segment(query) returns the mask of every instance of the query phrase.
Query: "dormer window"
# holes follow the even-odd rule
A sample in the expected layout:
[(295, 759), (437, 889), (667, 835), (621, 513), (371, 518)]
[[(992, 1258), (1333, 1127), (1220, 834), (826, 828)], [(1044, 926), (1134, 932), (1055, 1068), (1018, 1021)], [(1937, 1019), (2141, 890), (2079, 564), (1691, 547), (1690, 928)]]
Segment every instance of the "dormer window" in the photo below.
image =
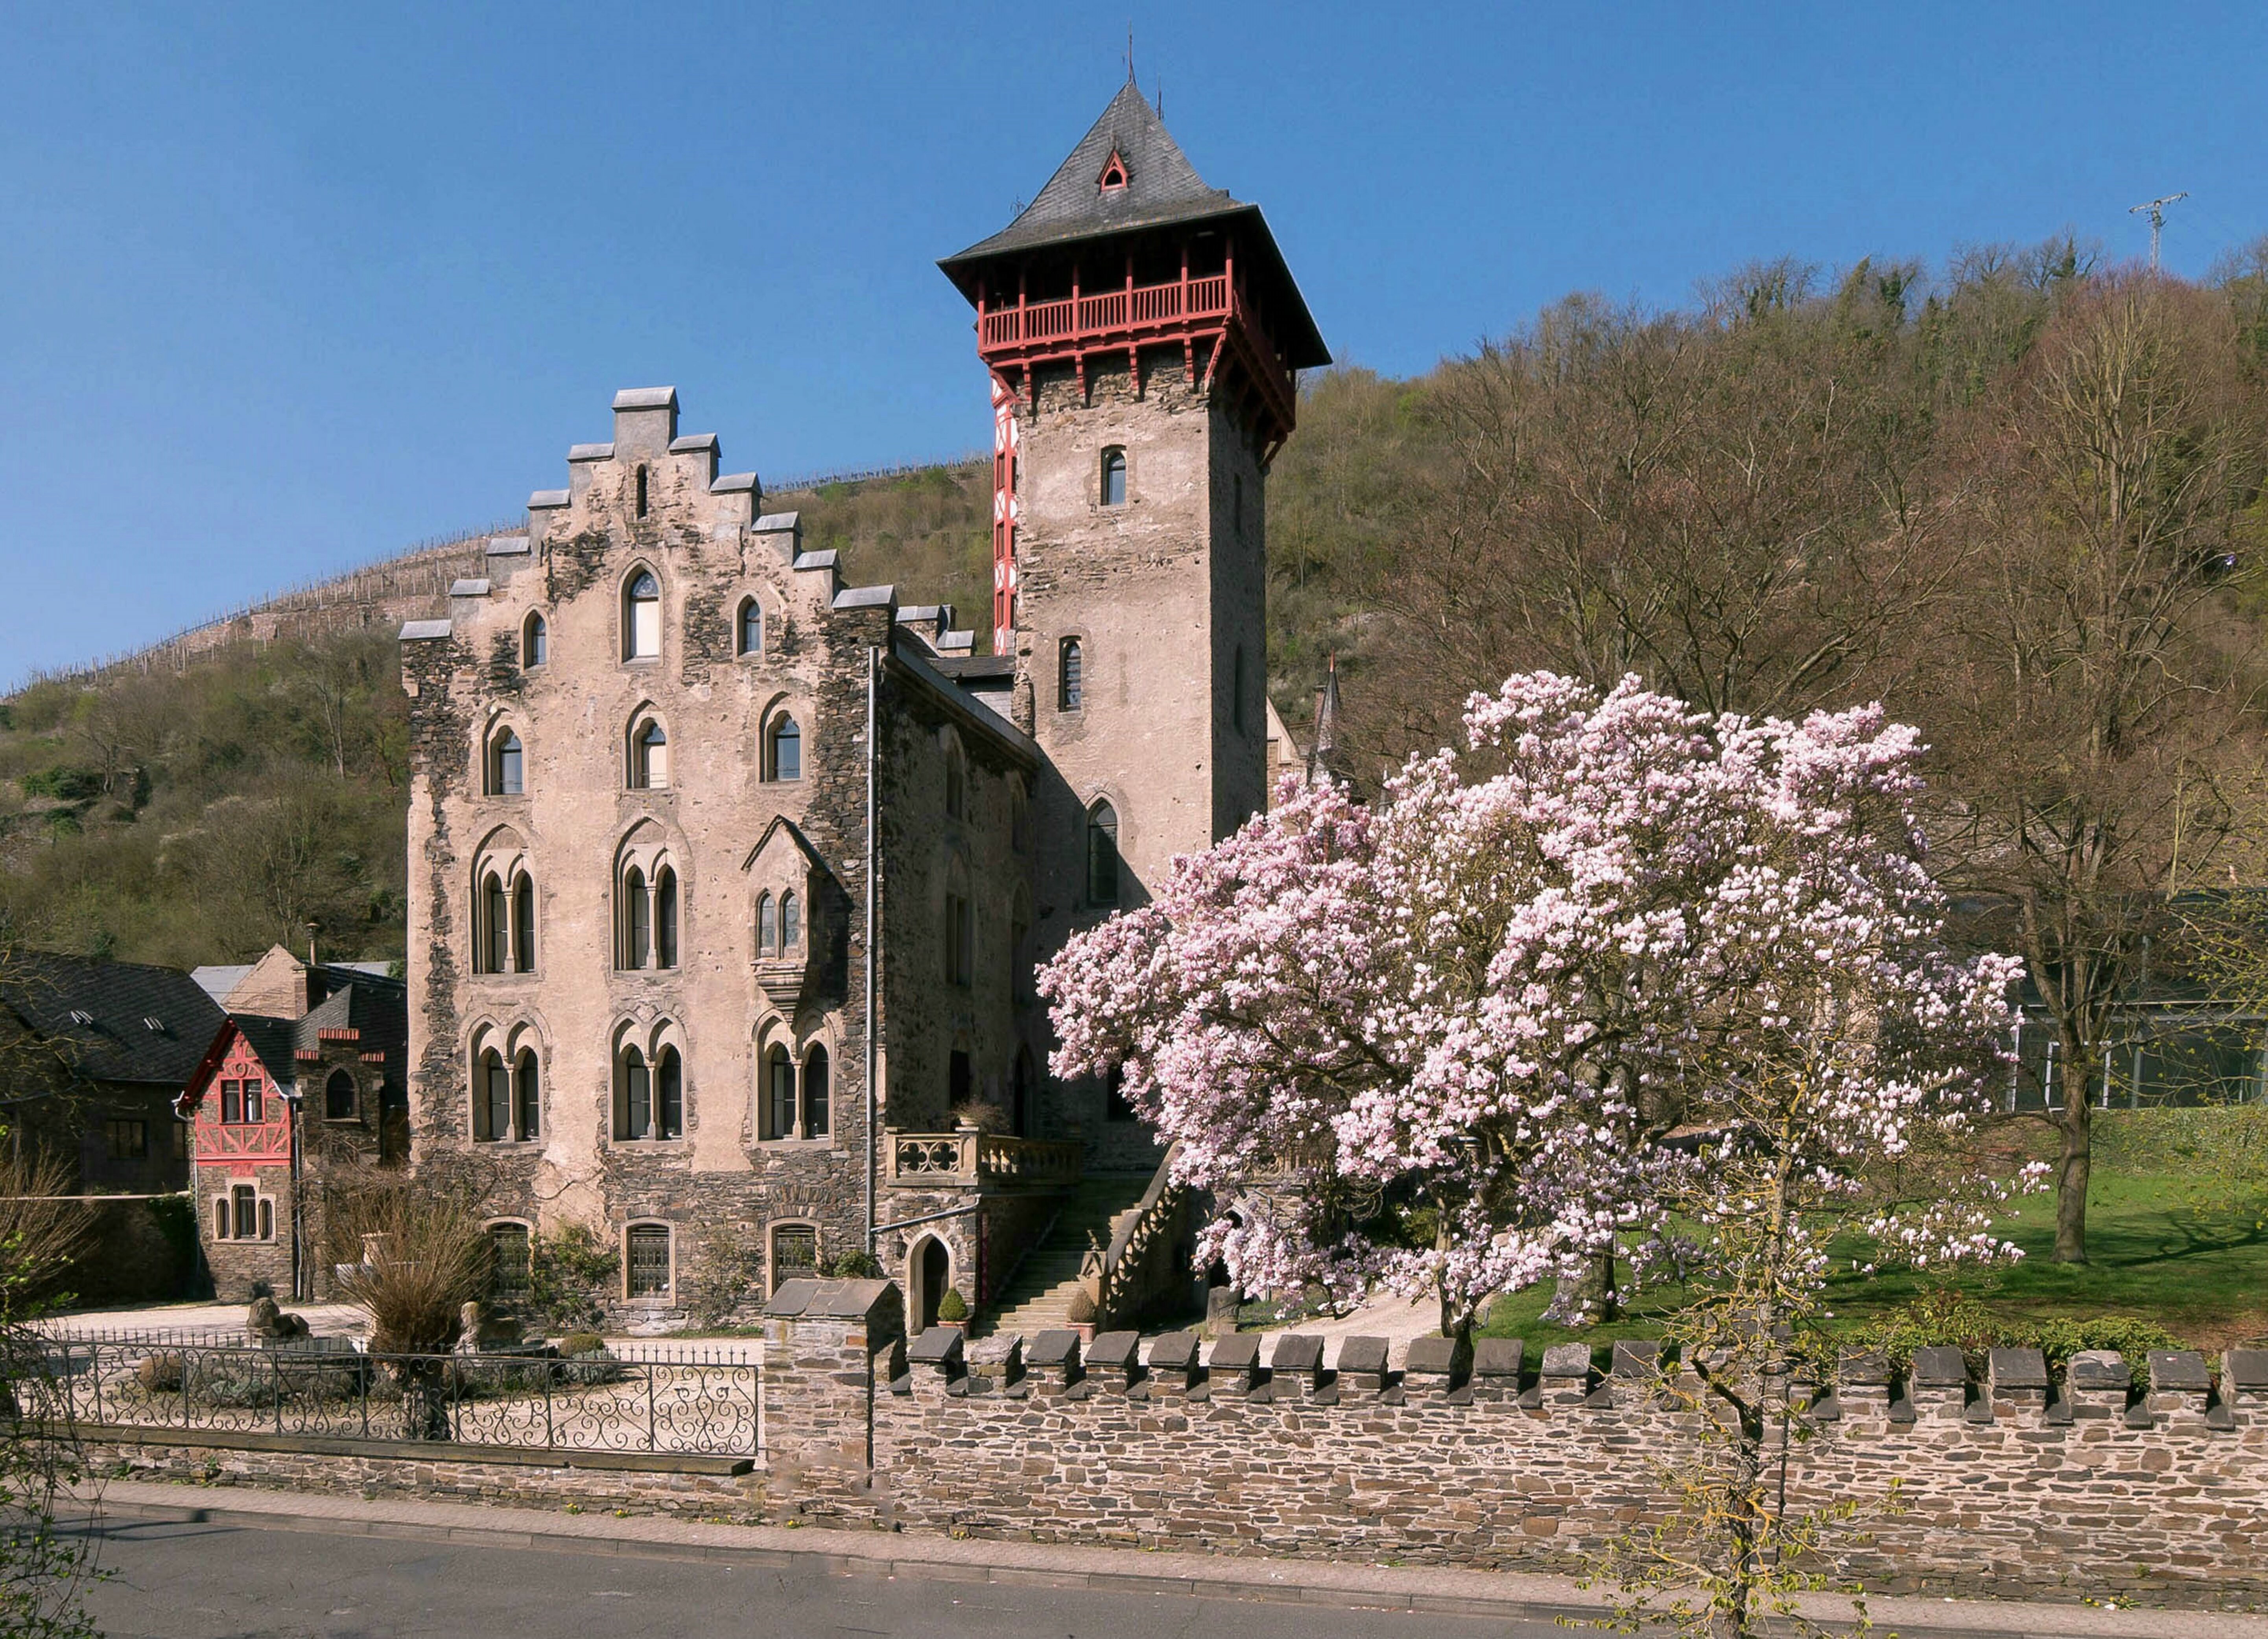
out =
[(624, 657), (629, 659), (654, 658), (659, 656), (661, 628), (659, 584), (651, 570), (640, 570), (629, 584), (624, 599)]
[(1120, 153), (1115, 149), (1098, 179), (1098, 193), (1107, 194), (1123, 190), (1129, 184), (1129, 171)]

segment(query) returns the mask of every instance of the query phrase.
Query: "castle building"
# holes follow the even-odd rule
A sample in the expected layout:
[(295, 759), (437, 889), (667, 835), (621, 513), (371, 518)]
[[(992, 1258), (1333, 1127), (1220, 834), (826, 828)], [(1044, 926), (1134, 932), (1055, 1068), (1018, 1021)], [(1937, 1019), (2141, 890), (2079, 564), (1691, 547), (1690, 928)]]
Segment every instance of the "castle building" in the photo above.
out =
[(1296, 371), (1329, 357), (1258, 208), (1208, 187), (1130, 83), (1009, 227), (940, 264), (972, 306), (995, 419), (994, 595), (985, 656), (948, 608), (902, 602), (895, 587), (849, 584), (834, 553), (806, 550), (795, 513), (767, 512), (755, 473), (724, 474), (715, 436), (683, 433), (674, 388), (618, 393), (610, 438), (569, 451), (567, 486), (532, 496), (526, 532), (490, 541), (486, 574), (453, 587), (449, 617), (402, 630), (412, 730), (409, 996), (412, 1151), (477, 1150), (503, 1179), (497, 1231), (512, 1244), (578, 1223), (619, 1253), (621, 1318), (661, 1327), (733, 1298), (737, 1269), (756, 1304), (783, 1279), (867, 1250), (904, 1283), (917, 1328), (954, 1288), (974, 1310), (997, 1305), (1046, 1230), (1123, 1229), (1162, 1158), (1110, 1086), (1054, 1082), (1034, 971), (1073, 930), (1145, 900), (1176, 854), (1210, 845), (1263, 805), (1273, 720), (1264, 691), (1264, 496), (1270, 460), (1293, 428)]

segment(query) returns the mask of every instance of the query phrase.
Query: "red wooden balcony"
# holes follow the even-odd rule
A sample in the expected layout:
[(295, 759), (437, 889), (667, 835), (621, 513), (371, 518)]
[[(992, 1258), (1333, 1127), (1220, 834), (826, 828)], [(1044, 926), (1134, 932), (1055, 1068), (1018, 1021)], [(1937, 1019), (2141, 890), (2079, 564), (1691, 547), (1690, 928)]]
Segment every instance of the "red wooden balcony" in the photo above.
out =
[(1174, 341), (1211, 343), (1210, 354), (1188, 356), (1193, 378), (1200, 366), (1209, 381), (1226, 350), (1249, 373), (1276, 424), (1270, 449), (1290, 432), (1297, 402), (1294, 379), (1279, 350), (1230, 274), (1223, 273), (1145, 286), (1127, 286), (1044, 302), (988, 308), (980, 298), (978, 321), (979, 354), (996, 371), (1066, 360), (1078, 362), (1084, 384), (1085, 357), (1090, 354)]

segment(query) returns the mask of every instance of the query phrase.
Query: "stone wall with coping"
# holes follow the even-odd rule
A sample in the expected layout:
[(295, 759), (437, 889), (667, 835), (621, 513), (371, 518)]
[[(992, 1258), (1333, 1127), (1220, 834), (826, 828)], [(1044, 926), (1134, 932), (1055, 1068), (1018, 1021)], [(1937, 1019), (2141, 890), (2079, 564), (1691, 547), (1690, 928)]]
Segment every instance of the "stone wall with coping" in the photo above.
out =
[[(765, 1376), (770, 1510), (892, 1528), (1050, 1541), (1093, 1541), (1486, 1567), (1580, 1569), (1605, 1540), (1660, 1513), (1662, 1464), (1694, 1444), (1692, 1415), (1667, 1408), (1649, 1351), (1623, 1344), (1603, 1374), (1581, 1344), (1530, 1356), (1516, 1340), (1485, 1340), (1463, 1356), (1443, 1340), (1419, 1340), (1403, 1371), (1390, 1371), (1383, 1340), (1349, 1339), (1329, 1372), (1319, 1338), (1281, 1337), (1268, 1367), (1252, 1334), (1224, 1338), (1205, 1358), (1192, 1334), (1104, 1334), (1085, 1348), (1070, 1331), (965, 1341), (939, 1328), (904, 1344), (888, 1325), (780, 1314), (768, 1321), (794, 1375)], [(1852, 1359), (1807, 1408), (1812, 1435), (1792, 1450), (1788, 1495), (1797, 1507), (1852, 1500), (1867, 1510), (1833, 1568), (1878, 1590), (2050, 1598), (2112, 1597), (2199, 1606), (2268, 1601), (2268, 1546), (2255, 1528), (2268, 1482), (2268, 1351), (2151, 1356), (2138, 1390), (2127, 1361), (2091, 1353), (2054, 1375), (2036, 1350), (1995, 1350), (1983, 1381), (1971, 1381), (1957, 1349), (1923, 1349), (1903, 1375), (1877, 1358)], [(859, 1440), (870, 1443), (871, 1469), (850, 1460)]]

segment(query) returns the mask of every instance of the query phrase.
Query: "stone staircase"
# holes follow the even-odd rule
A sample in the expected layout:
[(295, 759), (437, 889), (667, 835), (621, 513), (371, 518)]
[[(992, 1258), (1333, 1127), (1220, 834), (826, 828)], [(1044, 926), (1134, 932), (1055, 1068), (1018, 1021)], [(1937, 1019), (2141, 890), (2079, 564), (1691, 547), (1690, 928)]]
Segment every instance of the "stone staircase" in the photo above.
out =
[(1077, 1186), (1045, 1236), (1031, 1248), (996, 1301), (985, 1332), (1022, 1333), (1027, 1338), (1040, 1330), (1069, 1327), (1068, 1305), (1079, 1287), (1079, 1267), (1088, 1249), (1090, 1234), (1107, 1249), (1115, 1233), (1137, 1213), (1151, 1177), (1150, 1173), (1090, 1174)]

